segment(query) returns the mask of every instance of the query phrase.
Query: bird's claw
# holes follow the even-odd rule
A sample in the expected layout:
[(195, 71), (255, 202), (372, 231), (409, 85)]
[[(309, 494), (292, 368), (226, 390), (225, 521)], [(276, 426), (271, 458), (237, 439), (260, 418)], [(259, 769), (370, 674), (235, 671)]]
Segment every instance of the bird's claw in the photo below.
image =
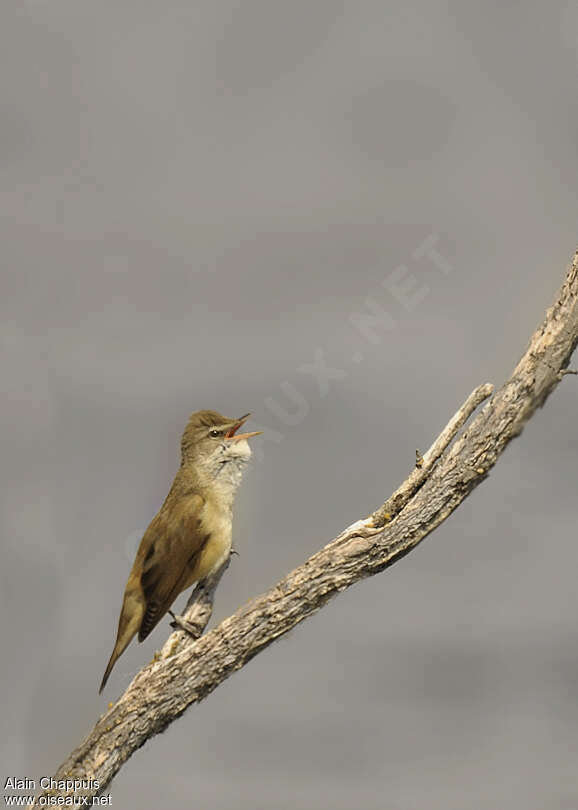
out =
[(183, 616), (174, 614), (170, 609), (168, 612), (173, 620), (169, 625), (174, 629), (180, 629), (190, 634), (196, 639), (198, 639), (202, 633), (197, 625), (190, 622), (185, 618)]

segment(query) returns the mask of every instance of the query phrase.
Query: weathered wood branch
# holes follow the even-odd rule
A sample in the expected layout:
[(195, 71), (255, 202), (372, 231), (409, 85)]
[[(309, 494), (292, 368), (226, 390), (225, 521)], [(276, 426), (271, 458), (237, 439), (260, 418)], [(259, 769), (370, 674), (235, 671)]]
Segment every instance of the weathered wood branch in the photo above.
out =
[[(578, 341), (578, 258), (576, 254), (554, 303), (532, 337), (526, 351), (510, 377), (459, 436), (457, 435), (476, 407), (491, 395), (492, 387), (486, 384), (475, 390), (399, 489), (369, 517), (356, 522), (263, 595), (259, 596), (196, 641), (181, 629), (172, 634), (159, 655), (138, 673), (124, 694), (97, 723), (89, 735), (58, 769), (55, 779), (94, 779), (100, 786), (75, 793), (90, 796), (102, 793), (123, 764), (143, 743), (162, 731), (192, 704), (200, 701), (267, 646), (326, 604), (332, 597), (365, 577), (378, 573), (405, 555), (447, 518), (487, 475), (509, 442), (520, 434), (525, 424), (569, 370), (567, 366)], [(197, 587), (184, 615), (202, 633), (210, 616), (214, 590), (225, 568), (210, 581)], [(66, 790), (52, 790), (66, 796)]]

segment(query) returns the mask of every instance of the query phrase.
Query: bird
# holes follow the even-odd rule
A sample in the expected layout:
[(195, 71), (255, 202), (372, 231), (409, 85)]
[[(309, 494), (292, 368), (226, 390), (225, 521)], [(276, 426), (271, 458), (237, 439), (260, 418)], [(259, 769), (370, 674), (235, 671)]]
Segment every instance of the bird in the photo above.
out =
[(200, 410), (190, 416), (181, 439), (181, 462), (167, 497), (142, 537), (125, 588), (115, 644), (100, 685), (99, 694), (104, 689), (115, 663), (136, 634), (141, 643), (169, 610), (177, 596), (192, 585), (218, 570), (232, 551), (232, 509), (235, 494), (251, 455), (248, 439), (258, 435), (263, 431), (237, 433), (251, 414), (247, 414), (237, 419), (230, 419), (213, 410)]

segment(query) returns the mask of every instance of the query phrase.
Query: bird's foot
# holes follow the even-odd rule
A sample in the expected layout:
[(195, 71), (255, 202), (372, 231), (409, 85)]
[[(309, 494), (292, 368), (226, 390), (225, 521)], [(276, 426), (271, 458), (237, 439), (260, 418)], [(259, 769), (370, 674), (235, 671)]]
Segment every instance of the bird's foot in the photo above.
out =
[(235, 556), (240, 556), (239, 552), (234, 548), (231, 548), (230, 555), (230, 556), (237, 555)]
[(174, 629), (180, 629), (190, 634), (196, 639), (198, 639), (202, 633), (202, 629), (197, 625), (189, 621), (185, 618), (183, 616), (174, 614), (170, 609), (168, 612), (173, 620), (170, 625)]

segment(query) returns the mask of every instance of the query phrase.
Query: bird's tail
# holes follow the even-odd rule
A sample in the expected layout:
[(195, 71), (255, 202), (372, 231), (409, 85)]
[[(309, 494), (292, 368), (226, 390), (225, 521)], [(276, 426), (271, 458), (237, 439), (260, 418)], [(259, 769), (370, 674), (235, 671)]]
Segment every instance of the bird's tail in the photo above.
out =
[(125, 592), (122, 609), (119, 620), (116, 642), (105, 671), (99, 690), (99, 695), (103, 691), (112, 670), (116, 662), (138, 631), (141, 623), (144, 612), (144, 607), (140, 598), (134, 593)]

